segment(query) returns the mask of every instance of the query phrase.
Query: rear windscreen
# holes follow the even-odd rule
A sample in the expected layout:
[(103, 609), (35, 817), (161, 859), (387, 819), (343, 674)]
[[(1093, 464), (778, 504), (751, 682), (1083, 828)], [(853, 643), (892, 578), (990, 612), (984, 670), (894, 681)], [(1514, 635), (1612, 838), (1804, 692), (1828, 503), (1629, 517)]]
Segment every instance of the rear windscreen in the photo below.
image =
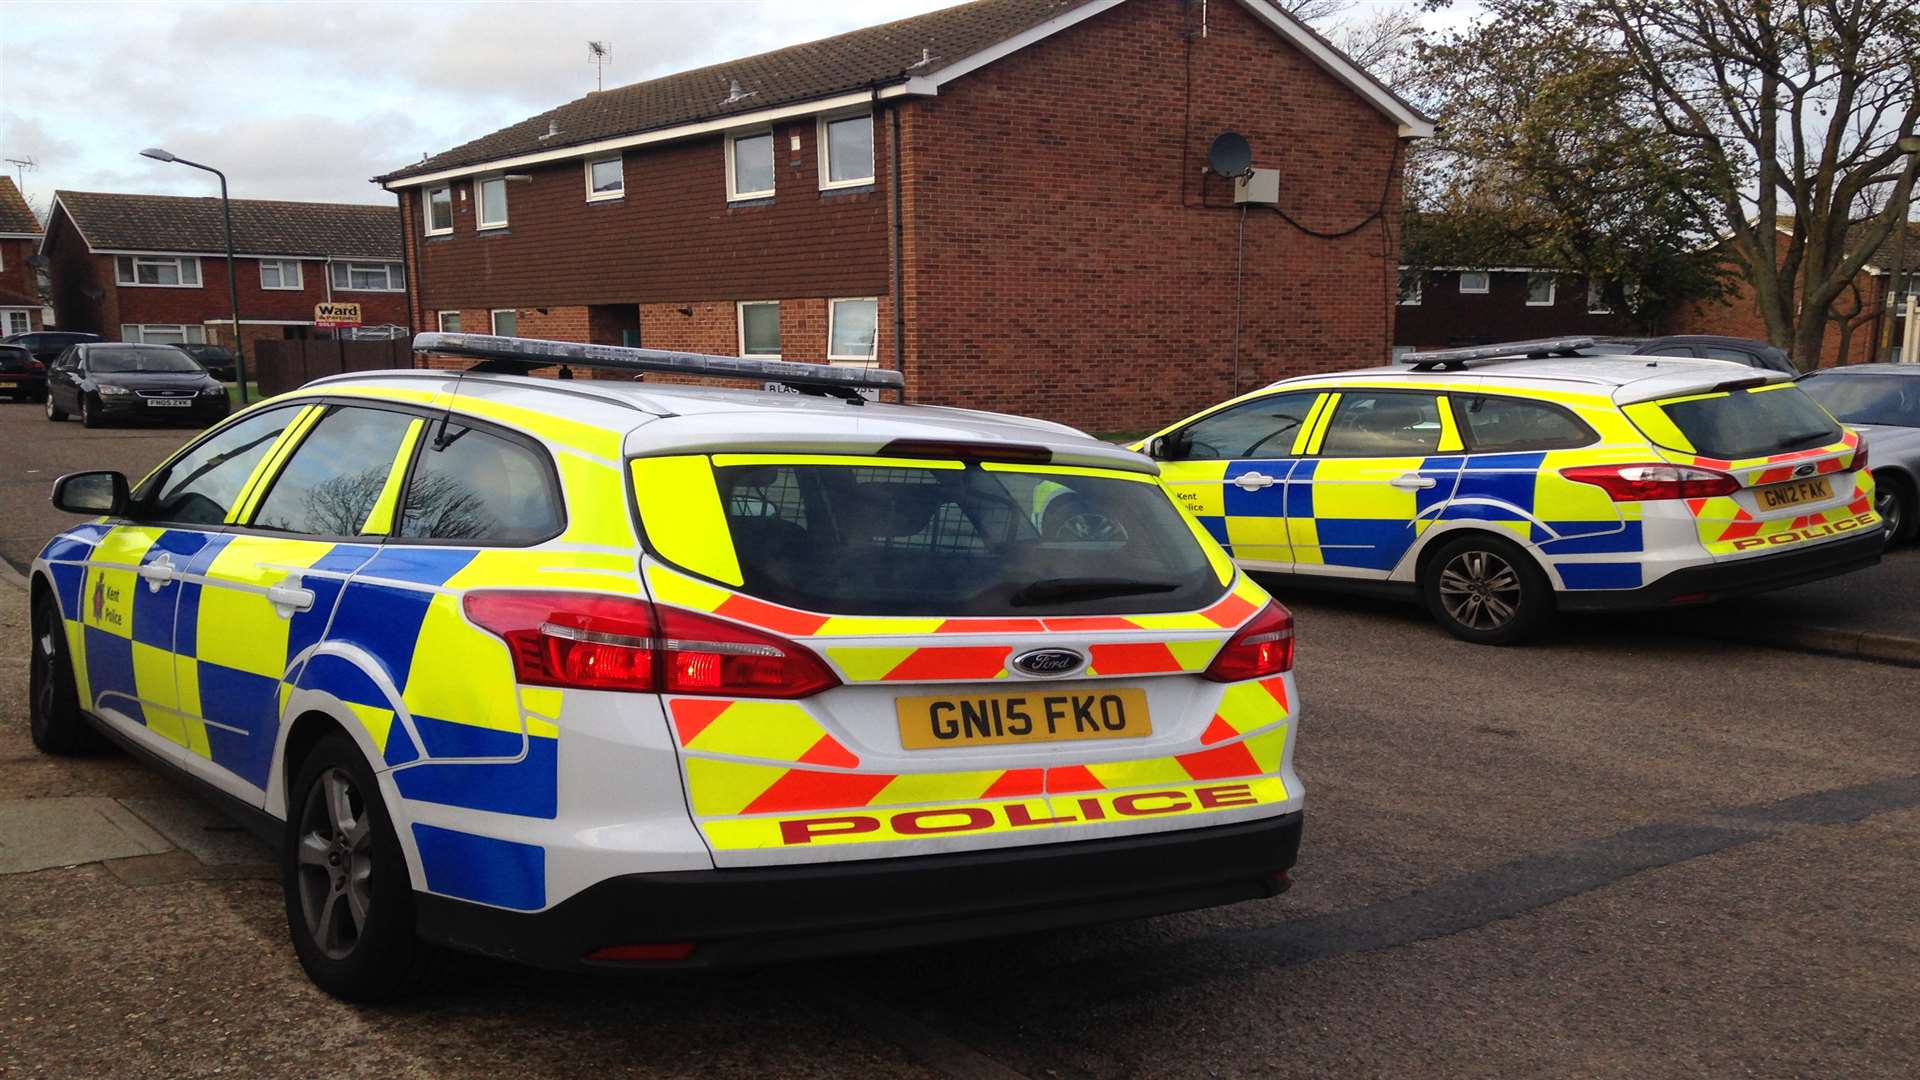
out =
[(778, 603), (826, 613), (958, 616), (1140, 613), (1193, 610), (1216, 600), (1224, 590), (1198, 540), (1157, 482), (974, 463), (931, 462), (921, 465), (785, 464), (718, 465), (713, 472), (747, 592)]
[(1662, 403), (1660, 409), (1700, 455), (1730, 460), (1766, 456), (1835, 443), (1842, 439), (1842, 431), (1832, 418), (1794, 385), (1717, 394)]

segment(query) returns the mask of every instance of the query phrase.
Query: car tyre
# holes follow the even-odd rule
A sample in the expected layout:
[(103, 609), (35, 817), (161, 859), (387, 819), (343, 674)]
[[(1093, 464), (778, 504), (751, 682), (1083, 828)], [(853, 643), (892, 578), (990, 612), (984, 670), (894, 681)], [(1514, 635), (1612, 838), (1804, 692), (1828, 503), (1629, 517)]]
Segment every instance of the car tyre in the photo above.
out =
[(372, 771), (355, 742), (338, 731), (322, 738), (301, 762), (291, 788), (282, 854), (282, 876), (289, 929), (300, 963), (312, 982), (331, 995), (352, 1002), (382, 1001), (406, 993), (425, 981), (437, 951), (416, 936), (411, 880), (403, 852)]
[(31, 742), (43, 753), (59, 756), (73, 756), (93, 753), (105, 747), (104, 739), (81, 712), (73, 669), (67, 650), (64, 622), (50, 589), (43, 585), (35, 589), (30, 620), (32, 637), (30, 662), (29, 717)]
[(1535, 562), (1518, 545), (1490, 535), (1476, 533), (1443, 542), (1426, 561), (1418, 584), (1423, 600), (1432, 616), (1450, 633), (1463, 640), (1486, 645), (1513, 645), (1533, 639), (1545, 631), (1553, 612), (1551, 584)]
[(44, 398), (46, 418), (52, 422), (60, 422), (66, 420), (68, 415), (65, 410), (58, 406), (49, 392)]
[(80, 399), (79, 410), (80, 419), (83, 427), (91, 429), (101, 427), (103, 422), (99, 415), (98, 408), (94, 404), (91, 396), (83, 394)]
[(1914, 491), (1903, 477), (1889, 470), (1874, 474), (1875, 488), (1874, 508), (1886, 523), (1884, 543), (1889, 547), (1910, 537), (1920, 522)]

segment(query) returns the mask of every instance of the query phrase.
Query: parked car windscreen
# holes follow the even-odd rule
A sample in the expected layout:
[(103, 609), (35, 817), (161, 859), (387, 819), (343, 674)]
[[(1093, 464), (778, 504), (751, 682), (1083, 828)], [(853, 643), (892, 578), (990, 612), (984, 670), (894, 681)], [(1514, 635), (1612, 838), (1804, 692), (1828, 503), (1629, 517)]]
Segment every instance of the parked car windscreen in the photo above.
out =
[(1843, 433), (1832, 417), (1792, 383), (1774, 384), (1770, 386), (1679, 399), (1660, 403), (1660, 408), (1698, 454), (1730, 460), (1766, 456), (1839, 442)]
[(1800, 384), (1805, 392), (1843, 422), (1852, 424), (1920, 427), (1920, 377), (1897, 375), (1835, 375), (1816, 376), (1805, 380)]
[(778, 603), (824, 613), (964, 616), (1026, 616), (1193, 610), (1217, 600), (1224, 590), (1193, 532), (1162, 487), (1149, 479), (1048, 471), (1041, 467), (930, 461), (923, 465), (881, 458), (873, 464), (758, 463), (718, 466), (714, 472), (747, 592)]
[(175, 348), (167, 346), (138, 346), (126, 345), (92, 349), (87, 354), (87, 370), (96, 373), (204, 373), (204, 369), (191, 357)]

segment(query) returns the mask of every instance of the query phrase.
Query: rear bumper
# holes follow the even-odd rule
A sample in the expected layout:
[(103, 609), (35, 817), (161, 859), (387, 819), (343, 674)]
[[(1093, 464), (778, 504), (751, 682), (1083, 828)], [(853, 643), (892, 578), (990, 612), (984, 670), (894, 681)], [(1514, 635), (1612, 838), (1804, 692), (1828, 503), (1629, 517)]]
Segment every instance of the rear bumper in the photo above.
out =
[[(426, 894), (414, 896), (421, 935), (434, 942), (523, 963), (568, 970), (614, 971), (730, 967), (961, 940), (1162, 914), (1278, 895), (1297, 856), (1303, 816), (1297, 812), (1251, 822), (1117, 838), (964, 853), (781, 867), (634, 874), (602, 881), (543, 913), (519, 913)], [(644, 963), (588, 961), (586, 955), (607, 945), (694, 943), (686, 960)]]
[(14, 384), (10, 386), (0, 386), (0, 395), (40, 397), (44, 393), (47, 386), (45, 372), (0, 372), (0, 384)]
[(1679, 569), (1640, 589), (1560, 592), (1559, 608), (1564, 611), (1629, 611), (1714, 602), (1798, 585), (1869, 567), (1881, 561), (1884, 527), (1877, 528), (1805, 549)]

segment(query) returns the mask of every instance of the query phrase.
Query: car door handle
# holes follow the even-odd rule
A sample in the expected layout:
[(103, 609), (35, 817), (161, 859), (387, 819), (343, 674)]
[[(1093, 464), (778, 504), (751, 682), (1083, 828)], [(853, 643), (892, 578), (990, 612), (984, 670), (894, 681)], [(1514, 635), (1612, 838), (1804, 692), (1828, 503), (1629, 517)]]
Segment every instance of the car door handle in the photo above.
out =
[(1390, 485), (1403, 490), (1421, 490), (1430, 489), (1436, 486), (1437, 482), (1434, 478), (1420, 475), (1416, 473), (1408, 473), (1391, 479)]
[(306, 611), (312, 608), (315, 598), (313, 591), (295, 586), (275, 585), (267, 589), (267, 598), (281, 617), (290, 618), (292, 614)]
[(150, 592), (156, 593), (176, 579), (176, 573), (170, 560), (164, 556), (159, 560), (141, 565), (136, 572), (148, 586)]
[(1276, 478), (1270, 477), (1258, 472), (1248, 472), (1235, 477), (1229, 482), (1245, 491), (1253, 491), (1266, 488), (1278, 482)]

